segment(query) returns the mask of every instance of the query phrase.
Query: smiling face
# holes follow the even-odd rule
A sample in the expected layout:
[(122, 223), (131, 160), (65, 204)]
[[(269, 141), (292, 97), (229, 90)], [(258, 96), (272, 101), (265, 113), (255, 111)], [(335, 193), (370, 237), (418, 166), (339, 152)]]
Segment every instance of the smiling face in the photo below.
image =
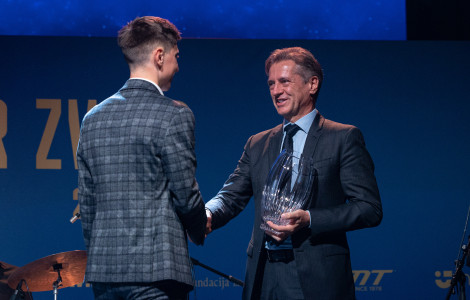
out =
[(279, 115), (283, 116), (288, 121), (293, 123), (309, 113), (316, 107), (312, 96), (318, 91), (318, 76), (313, 76), (305, 82), (304, 78), (299, 73), (298, 66), (293, 60), (284, 60), (273, 64), (269, 69), (268, 84), (273, 103)]

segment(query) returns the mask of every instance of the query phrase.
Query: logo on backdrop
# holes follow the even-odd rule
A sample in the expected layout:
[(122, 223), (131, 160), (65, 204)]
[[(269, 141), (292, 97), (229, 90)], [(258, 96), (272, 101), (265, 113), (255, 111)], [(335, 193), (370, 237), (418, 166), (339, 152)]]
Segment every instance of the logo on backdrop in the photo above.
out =
[[(453, 276), (453, 271), (447, 270), (443, 271), (436, 271), (435, 274), (436, 280), (435, 278), (435, 283), (439, 288), (446, 289), (450, 288), (451, 284), (452, 274)], [(465, 275), (467, 279), (467, 285), (470, 286), (470, 275), (465, 273)]]
[(355, 284), (355, 288), (357, 292), (380, 292), (383, 290), (382, 283), (384, 276), (386, 277), (394, 271), (392, 270), (353, 270), (353, 276)]
[(241, 287), (231, 282), (223, 277), (219, 277), (215, 279), (211, 279), (208, 277), (204, 278), (206, 279), (201, 279), (195, 280), (195, 287), (202, 288), (217, 288), (223, 290), (226, 288), (241, 288)]
[[(48, 156), (61, 116), (62, 110), (62, 99), (36, 99), (36, 109), (46, 109), (50, 111), (48, 119), (45, 125), (44, 130), (36, 155), (36, 169), (62, 169), (61, 159), (50, 159)], [(78, 104), (76, 99), (69, 99), (67, 103), (68, 109), (68, 117), (69, 131), (71, 140), (72, 152), (76, 169), (77, 169), (76, 156), (76, 151), (78, 143), (80, 128), (80, 123), (78, 109)], [(7, 106), (5, 102), (0, 99), (0, 169), (7, 169), (7, 154), (3, 140), (7, 134), (8, 124), (7, 118), (8, 114)], [(96, 100), (90, 99), (87, 104), (87, 111), (97, 104)]]

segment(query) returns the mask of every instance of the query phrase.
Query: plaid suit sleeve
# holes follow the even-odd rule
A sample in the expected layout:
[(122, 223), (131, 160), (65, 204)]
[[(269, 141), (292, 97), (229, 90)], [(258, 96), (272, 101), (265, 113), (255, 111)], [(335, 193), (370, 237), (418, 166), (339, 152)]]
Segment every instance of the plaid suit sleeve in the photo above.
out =
[(195, 176), (196, 166), (194, 129), (195, 125), (194, 115), (188, 107), (182, 106), (174, 116), (171, 121), (165, 136), (165, 144), (163, 148), (163, 169), (169, 181), (169, 189), (172, 195), (173, 204), (178, 215), (193, 242), (197, 244), (202, 244), (204, 240), (206, 218), (204, 205)]
[(77, 150), (78, 178), (78, 196), (80, 208), (80, 213), (82, 221), (82, 226), (84, 241), (87, 250), (89, 248), (90, 242), (92, 225), (94, 217), (96, 205), (96, 202), (94, 190), (93, 179), (89, 168), (85, 160), (85, 156), (81, 141), (82, 141), (82, 136), (80, 136), (79, 143)]

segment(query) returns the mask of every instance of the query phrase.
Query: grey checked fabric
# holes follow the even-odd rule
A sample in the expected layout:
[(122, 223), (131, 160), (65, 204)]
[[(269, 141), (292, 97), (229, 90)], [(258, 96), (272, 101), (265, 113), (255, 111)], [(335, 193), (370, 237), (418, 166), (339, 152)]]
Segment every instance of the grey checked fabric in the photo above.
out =
[(203, 244), (206, 219), (204, 205), (195, 177), (196, 166), (194, 129), (195, 121), (192, 111), (184, 104), (161, 95), (152, 83), (134, 79), (127, 81), (121, 90), (89, 111), (82, 122), (77, 157), (79, 169), (79, 199), (85, 245), (88, 253), (86, 280), (90, 282), (151, 282), (163, 280), (174, 280), (193, 286), (190, 261), (185, 230), (196, 244)]

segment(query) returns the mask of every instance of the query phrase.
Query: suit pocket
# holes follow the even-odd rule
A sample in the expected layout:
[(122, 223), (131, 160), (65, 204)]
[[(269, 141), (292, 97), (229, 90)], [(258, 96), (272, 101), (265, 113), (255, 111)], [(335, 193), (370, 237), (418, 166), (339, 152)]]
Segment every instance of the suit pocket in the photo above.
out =
[(314, 167), (316, 172), (316, 176), (320, 177), (324, 177), (329, 175), (327, 174), (336, 174), (335, 171), (339, 168), (335, 167), (335, 162), (333, 157), (329, 157), (329, 158), (322, 159), (320, 160), (316, 160), (314, 163)]
[(318, 159), (320, 160), (315, 160), (313, 164), (314, 166), (314, 168), (319, 169), (323, 168), (331, 164), (332, 164), (333, 158), (334, 157), (327, 157), (329, 158)]
[(329, 245), (324, 245), (322, 252), (324, 257), (329, 257), (341, 255), (349, 255), (349, 249), (343, 247), (339, 245), (331, 244)]

